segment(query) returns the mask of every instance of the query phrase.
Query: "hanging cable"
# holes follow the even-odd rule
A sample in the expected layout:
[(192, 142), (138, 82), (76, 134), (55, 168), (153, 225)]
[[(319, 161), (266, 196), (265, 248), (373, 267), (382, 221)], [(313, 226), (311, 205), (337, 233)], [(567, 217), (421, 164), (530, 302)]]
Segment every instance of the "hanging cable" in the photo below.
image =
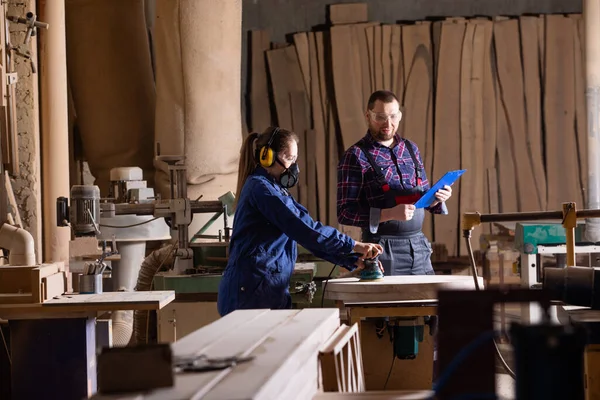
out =
[[(471, 242), (471, 230), (464, 230), (463, 235), (466, 241), (467, 249), (469, 254), (469, 258), (471, 269), (472, 274), (475, 281), (476, 290), (481, 290), (479, 283), (478, 274)], [(516, 375), (509, 366), (502, 355), (499, 348), (495, 338), (492, 338), (494, 345), (497, 357), (498, 357), (503, 367), (506, 371), (512, 378), (516, 380)]]

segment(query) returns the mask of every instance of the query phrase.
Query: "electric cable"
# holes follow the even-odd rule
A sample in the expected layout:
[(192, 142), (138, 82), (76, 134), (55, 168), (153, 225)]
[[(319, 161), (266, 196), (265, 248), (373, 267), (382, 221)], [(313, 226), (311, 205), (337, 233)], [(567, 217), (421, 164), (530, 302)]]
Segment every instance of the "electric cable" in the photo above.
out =
[(392, 346), (392, 360), (390, 368), (384, 385), (383, 390), (386, 390), (388, 383), (392, 373), (396, 358), (395, 353), (393, 349), (393, 344)]
[[(463, 235), (466, 241), (467, 249), (469, 256), (470, 263), (471, 269), (472, 274), (475, 281), (476, 290), (481, 290), (478, 279), (477, 267), (475, 261), (474, 255), (471, 243), (471, 230), (464, 230)], [(495, 338), (492, 338), (493, 343), (495, 348), (496, 354), (506, 372), (516, 381), (516, 375), (509, 366), (502, 355), (499, 348)]]
[(322, 297), (321, 304), (321, 308), (325, 307), (324, 306), (324, 297), (328, 281), (331, 277), (333, 272), (337, 266), (335, 263), (331, 270), (327, 277), (327, 278), (323, 287)]
[(10, 353), (5, 337), (4, 333), (1, 326), (0, 327), (0, 335), (1, 335), (5, 350), (6, 350), (7, 357), (10, 365), (12, 365), (11, 353)]

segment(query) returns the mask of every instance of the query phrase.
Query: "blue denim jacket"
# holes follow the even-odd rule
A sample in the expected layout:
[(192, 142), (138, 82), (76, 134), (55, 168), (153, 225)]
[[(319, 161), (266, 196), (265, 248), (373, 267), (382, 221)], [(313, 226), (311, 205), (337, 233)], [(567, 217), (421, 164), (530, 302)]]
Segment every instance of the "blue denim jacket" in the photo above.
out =
[(291, 298), (289, 292), (289, 284), (297, 256), (297, 242), (316, 256), (352, 270), (357, 258), (348, 256), (355, 246), (355, 241), (350, 237), (329, 226), (324, 225), (312, 219), (305, 208), (300, 204), (268, 174), (264, 168), (258, 166), (245, 183), (239, 197), (235, 215), (229, 249), (229, 260), (220, 283), (218, 297), (218, 312), (223, 316), (237, 309), (254, 309), (263, 308), (278, 309), (291, 307)]

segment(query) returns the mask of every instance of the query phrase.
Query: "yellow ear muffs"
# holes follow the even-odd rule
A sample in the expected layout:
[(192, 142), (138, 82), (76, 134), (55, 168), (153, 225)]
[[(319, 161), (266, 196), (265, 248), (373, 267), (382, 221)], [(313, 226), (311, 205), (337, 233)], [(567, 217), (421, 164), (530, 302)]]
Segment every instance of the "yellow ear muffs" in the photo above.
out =
[(259, 159), (260, 164), (264, 167), (268, 167), (272, 166), (275, 162), (277, 155), (277, 153), (273, 151), (270, 147), (266, 146), (263, 146), (260, 151), (260, 161)]
[(268, 143), (260, 149), (259, 154), (259, 160), (260, 165), (264, 167), (268, 167), (272, 166), (276, 162), (277, 156), (277, 152), (274, 151), (271, 146), (272, 146), (275, 136), (277, 135), (280, 129), (277, 127), (273, 129), (273, 130), (269, 139)]

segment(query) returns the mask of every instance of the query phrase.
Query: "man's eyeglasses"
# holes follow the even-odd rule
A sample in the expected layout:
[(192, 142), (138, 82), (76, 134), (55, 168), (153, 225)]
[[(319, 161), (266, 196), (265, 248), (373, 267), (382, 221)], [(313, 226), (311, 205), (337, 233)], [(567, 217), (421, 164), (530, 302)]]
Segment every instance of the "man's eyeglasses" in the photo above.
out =
[(371, 110), (369, 110), (369, 114), (372, 120), (373, 120), (378, 123), (384, 123), (388, 121), (388, 118), (391, 122), (395, 123), (399, 122), (402, 116), (402, 112), (400, 110), (396, 113), (392, 114), (378, 113), (374, 112)]

